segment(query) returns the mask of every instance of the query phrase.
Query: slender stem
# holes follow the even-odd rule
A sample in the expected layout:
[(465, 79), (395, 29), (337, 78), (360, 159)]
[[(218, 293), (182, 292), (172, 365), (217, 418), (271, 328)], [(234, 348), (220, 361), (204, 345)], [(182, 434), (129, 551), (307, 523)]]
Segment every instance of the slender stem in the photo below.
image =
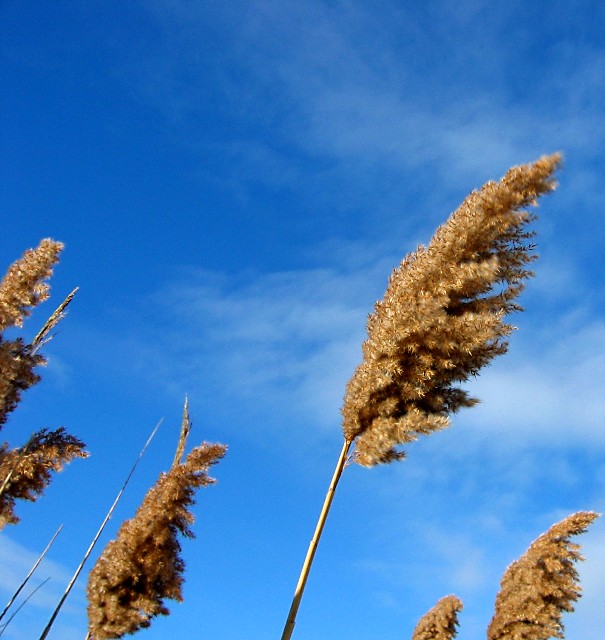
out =
[(85, 563), (92, 552), (98, 540), (111, 517), (135, 470), (149, 445), (155, 435), (163, 420), (163, 419), (158, 422), (138, 456), (116, 497), (82, 559), (58, 603), (47, 625), (38, 640), (45, 640), (58, 614), (81, 572)]
[(352, 442), (345, 439), (342, 450), (335, 469), (333, 477), (327, 492), (314, 534), (309, 546), (302, 568), (291, 606), (282, 635), (281, 640), (290, 640), (294, 629), (297, 614), (310, 570), (330, 507), (334, 496), (335, 491), (343, 471)]
[(20, 605), (12, 614), (6, 622), (2, 626), (0, 632), (1, 637), (9, 624), (28, 601), (34, 596), (36, 592), (50, 580), (51, 577), (47, 578), (34, 589)]
[(42, 553), (38, 558), (21, 584), (11, 598), (0, 615), (0, 620), (2, 620), (4, 616), (10, 608), (21, 591), (25, 586), (52, 545), (60, 532), (63, 526), (62, 524), (57, 530), (48, 544)]

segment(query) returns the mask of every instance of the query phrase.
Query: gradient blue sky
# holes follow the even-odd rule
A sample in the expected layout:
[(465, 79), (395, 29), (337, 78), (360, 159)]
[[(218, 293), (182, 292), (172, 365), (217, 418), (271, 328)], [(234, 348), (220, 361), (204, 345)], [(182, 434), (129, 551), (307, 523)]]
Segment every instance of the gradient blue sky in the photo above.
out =
[[(140, 637), (267, 640), (280, 635), (300, 566), (341, 444), (339, 408), (346, 382), (359, 360), (367, 313), (383, 292), (391, 268), (434, 230), (471, 190), (518, 164), (559, 149), (566, 155), (558, 192), (542, 200), (537, 225), (540, 260), (523, 299), (527, 312), (516, 317), (510, 351), (470, 385), (483, 404), (454, 416), (452, 429), (410, 445), (406, 462), (371, 470), (349, 467), (343, 477), (301, 608), (294, 638), (301, 640), (409, 639), (416, 622), (440, 597), (453, 592), (464, 601), (459, 638), (483, 638), (503, 571), (548, 526), (577, 509), (605, 510), (605, 352), (603, 228), (605, 161), (605, 5), (601, 2), (345, 1), (126, 1), (0, 2), (2, 269), (47, 235), (67, 244), (53, 280), (53, 297), (26, 325), (29, 338), (74, 285), (81, 289), (48, 352), (49, 366), (2, 432), (12, 444), (21, 444), (34, 429), (63, 425), (86, 442), (92, 456), (65, 469), (39, 504), (19, 506), (22, 523), (0, 534), (0, 597), (6, 598), (60, 523), (65, 527), (34, 583), (52, 577), (6, 629), (6, 639), (36, 638), (153, 425), (163, 416), (165, 421), (103, 537), (99, 551), (136, 507), (147, 488), (172, 461), (184, 395), (188, 393), (194, 427), (191, 443), (207, 440), (228, 443), (229, 455), (214, 471), (220, 483), (198, 494), (196, 540), (183, 542), (187, 566), (185, 600)], [(601, 640), (605, 626), (605, 523), (598, 521), (581, 540), (587, 561), (580, 568), (585, 595), (567, 621), (568, 640)], [(56, 625), (53, 638), (81, 640), (85, 632), (85, 580), (80, 581)]]

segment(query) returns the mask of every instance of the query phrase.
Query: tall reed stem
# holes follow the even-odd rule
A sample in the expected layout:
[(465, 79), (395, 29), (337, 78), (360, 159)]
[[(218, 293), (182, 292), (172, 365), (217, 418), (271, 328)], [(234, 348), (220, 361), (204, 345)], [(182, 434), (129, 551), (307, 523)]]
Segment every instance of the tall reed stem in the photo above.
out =
[(294, 596), (282, 635), (280, 640), (290, 640), (294, 629), (297, 614), (310, 570), (324, 526), (334, 495), (337, 486), (346, 463), (348, 453), (352, 443), (352, 440), (345, 439), (331, 482), (329, 486), (319, 518), (303, 564)]
[(139, 463), (160, 426), (163, 420), (162, 418), (155, 427), (137, 458), (98, 530), (90, 544), (82, 559), (64, 592), (46, 626), (39, 639), (44, 640), (46, 639), (53, 625), (56, 618), (82, 570), (88, 558), (92, 552), (98, 540), (110, 519), (130, 480)]
[[(60, 525), (59, 527), (44, 550), (40, 555), (25, 578), (15, 592), (0, 615), (0, 619), (1, 621), (10, 608), (37, 568), (54, 542), (64, 525)], [(2, 635), (2, 631), (0, 631), (0, 635)]]

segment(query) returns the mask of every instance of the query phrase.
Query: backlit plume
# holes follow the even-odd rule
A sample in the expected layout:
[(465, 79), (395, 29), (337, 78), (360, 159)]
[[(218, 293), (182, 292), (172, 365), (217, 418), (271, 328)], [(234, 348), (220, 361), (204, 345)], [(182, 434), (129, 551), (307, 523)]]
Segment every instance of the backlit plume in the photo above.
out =
[(422, 246), (406, 257), (391, 275), (384, 298), (376, 304), (367, 324), (368, 337), (363, 346), (363, 359), (348, 384), (342, 410), (344, 439), (355, 444), (355, 461), (367, 467), (401, 458), (404, 454), (397, 447), (449, 425), (449, 414), (476, 403), (459, 385), (508, 348), (506, 339), (514, 327), (505, 322), (506, 315), (521, 308), (515, 301), (531, 272), (527, 266), (534, 258), (527, 225), (534, 217), (526, 209), (542, 194), (553, 190), (556, 185), (552, 175), (562, 159), (556, 154), (509, 170), (501, 181), (488, 183), (470, 195), (437, 231), (427, 247)]
[(49, 287), (45, 282), (52, 274), (52, 268), (58, 261), (63, 245), (50, 239), (43, 239), (36, 249), (31, 249), (25, 252), (22, 258), (13, 263), (0, 284), (0, 332), (12, 326), (22, 326), (24, 317), (30, 314), (30, 309), (48, 298)]
[(421, 618), (416, 627), (412, 636), (412, 640), (453, 640), (457, 634), (458, 621), (457, 614), (463, 607), (462, 601), (452, 594), (439, 600), (435, 606)]
[(575, 562), (582, 559), (579, 545), (570, 542), (570, 537), (584, 532), (598, 514), (591, 512), (578, 512), (553, 525), (547, 532), (534, 541), (524, 555), (507, 569), (501, 581), (501, 589), (496, 599), (495, 613), (487, 632), (488, 640), (547, 640), (551, 638), (564, 638), (562, 618), (563, 613), (573, 611), (573, 604), (581, 594)]
[(179, 534), (188, 537), (194, 537), (189, 527), (194, 518), (187, 508), (192, 505), (195, 489), (211, 484), (215, 481), (207, 475), (208, 469), (223, 457), (227, 448), (220, 444), (202, 444), (191, 451), (183, 463), (174, 465), (170, 471), (162, 474), (157, 482), (148, 492), (134, 517), (122, 524), (116, 539), (109, 543), (90, 573), (87, 590), (88, 598), (89, 637), (98, 640), (121, 637), (149, 626), (153, 617), (170, 613), (164, 603), (165, 598), (182, 601), (182, 591), (184, 563), (180, 556)]
[(35, 501), (44, 491), (51, 482), (51, 471), (60, 471), (65, 464), (76, 458), (84, 458), (89, 455), (84, 449), (84, 443), (69, 434), (62, 427), (52, 431), (44, 429), (32, 435), (25, 446), (11, 450), (6, 443), (0, 447), (0, 530), (6, 525), (20, 522), (14, 511), (17, 499)]
[[(58, 261), (63, 245), (50, 239), (41, 240), (37, 248), (26, 251), (23, 257), (13, 263), (0, 283), (0, 334), (10, 327), (22, 326), (24, 317), (28, 316), (32, 308), (48, 298), (49, 285), (45, 282), (52, 274), (52, 268)], [(21, 398), (21, 393), (38, 382), (41, 377), (33, 370), (46, 362), (43, 356), (36, 353), (32, 346), (27, 344), (20, 338), (8, 341), (0, 335), (0, 427), (6, 422), (8, 414), (15, 409)]]

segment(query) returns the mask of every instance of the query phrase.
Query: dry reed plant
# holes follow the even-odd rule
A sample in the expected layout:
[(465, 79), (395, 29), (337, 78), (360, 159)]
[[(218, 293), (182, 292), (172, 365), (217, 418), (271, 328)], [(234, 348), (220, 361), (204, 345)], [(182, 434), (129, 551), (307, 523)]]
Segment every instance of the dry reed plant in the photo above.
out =
[[(9, 328), (22, 326), (24, 318), (31, 314), (31, 308), (48, 299), (49, 285), (45, 282), (52, 274), (52, 268), (58, 261), (63, 245), (50, 239), (43, 239), (37, 248), (26, 251), (23, 257), (13, 263), (0, 283), (0, 334)], [(24, 343), (22, 339), (6, 340), (0, 335), (0, 427), (6, 422), (8, 413), (14, 410), (20, 400), (21, 392), (36, 384), (41, 379), (34, 371), (35, 367), (45, 363), (45, 358), (34, 353), (31, 346)]]
[[(0, 445), (0, 528), (19, 520), (14, 511), (16, 499), (36, 500), (50, 483), (51, 471), (59, 471), (68, 462), (77, 457), (86, 457), (83, 443), (66, 432), (63, 427), (52, 431), (43, 429), (33, 434), (24, 446), (10, 449), (8, 443)], [(52, 269), (58, 261), (63, 245), (50, 239), (43, 239), (37, 248), (26, 251), (22, 258), (13, 263), (0, 283), (0, 334), (8, 328), (22, 326), (24, 318), (30, 315), (32, 308), (48, 298), (49, 286), (46, 281), (52, 274)], [(73, 297), (75, 290), (51, 316), (31, 344), (27, 344), (20, 338), (9, 340), (0, 335), (0, 428), (7, 420), (8, 414), (15, 409), (21, 398), (21, 393), (39, 381), (41, 377), (33, 370), (47, 361), (37, 351), (64, 314), (65, 309)]]
[(378, 302), (368, 321), (368, 337), (363, 346), (363, 360), (348, 383), (343, 408), (343, 432), (346, 440), (355, 442), (357, 463), (368, 466), (401, 458), (403, 453), (396, 447), (448, 426), (450, 413), (477, 403), (459, 385), (507, 349), (506, 338), (514, 328), (503, 320), (506, 315), (521, 308), (514, 300), (523, 289), (523, 281), (532, 274), (526, 267), (534, 258), (529, 240), (533, 234), (525, 229), (532, 216), (526, 210), (541, 195), (555, 189), (553, 173), (560, 163), (560, 156), (556, 154), (510, 170), (500, 182), (490, 182), (471, 194), (438, 230), (427, 247), (420, 247), (405, 259), (392, 274), (383, 300)]
[(448, 426), (450, 413), (477, 403), (459, 385), (508, 348), (506, 338), (514, 328), (504, 320), (508, 313), (522, 309), (515, 301), (531, 272), (527, 265), (533, 260), (531, 239), (533, 234), (526, 226), (534, 217), (527, 210), (543, 194), (552, 191), (556, 185), (553, 176), (562, 159), (558, 153), (509, 170), (499, 182), (489, 182), (469, 195), (462, 204), (436, 232), (430, 243), (407, 256), (391, 275), (384, 298), (376, 304), (367, 324), (368, 337), (363, 346), (363, 359), (347, 385), (342, 411), (343, 447), (306, 556), (282, 635), (282, 640), (290, 639), (308, 575), (333, 497), (351, 447), (355, 446), (353, 460), (368, 467), (401, 459), (404, 455), (399, 446)]
[(190, 528), (193, 518), (188, 509), (193, 503), (194, 490), (215, 482), (207, 473), (210, 467), (218, 462), (226, 452), (225, 445), (204, 443), (192, 450), (182, 463), (174, 465), (169, 472), (162, 474), (154, 486), (150, 489), (133, 518), (123, 523), (115, 539), (109, 543), (90, 573), (87, 588), (88, 601), (89, 637), (98, 640), (121, 637), (149, 626), (153, 617), (170, 613), (164, 603), (165, 599), (182, 600), (182, 591), (184, 563), (180, 556), (180, 545), (177, 538), (178, 534), (189, 537), (194, 535)]
[(462, 610), (463, 606), (462, 601), (453, 595), (449, 595), (438, 601), (436, 605), (421, 618), (416, 626), (412, 636), (412, 640), (453, 640), (457, 634), (458, 620), (458, 612)]
[(35, 501), (51, 482), (51, 471), (60, 471), (65, 464), (76, 458), (85, 458), (88, 454), (84, 450), (85, 445), (75, 437), (68, 434), (63, 427), (52, 431), (44, 429), (34, 434), (24, 446), (9, 451), (6, 444), (0, 448), (0, 484), (2, 488), (0, 495), (0, 530), (7, 524), (16, 524), (19, 520), (14, 511), (16, 499)]
[(0, 428), (6, 423), (9, 413), (15, 409), (20, 401), (22, 392), (33, 386), (40, 381), (40, 377), (35, 371), (36, 367), (45, 364), (45, 360), (42, 355), (33, 353), (31, 347), (20, 338), (13, 340), (7, 340), (0, 336)]
[(581, 595), (575, 563), (582, 558), (579, 545), (571, 542), (570, 537), (583, 533), (598, 515), (593, 512), (578, 512), (553, 525), (549, 530), (534, 541), (524, 555), (507, 569), (501, 581), (501, 589), (495, 602), (495, 613), (487, 632), (488, 640), (547, 640), (551, 638), (564, 638), (563, 613), (573, 611), (573, 604)]
[(49, 286), (45, 282), (52, 274), (52, 268), (58, 262), (60, 253), (63, 248), (62, 244), (51, 239), (43, 239), (37, 248), (26, 251), (22, 258), (13, 263), (0, 284), (0, 332), (10, 327), (17, 326), (22, 327), (24, 317), (30, 315), (30, 309), (47, 299), (49, 294)]

